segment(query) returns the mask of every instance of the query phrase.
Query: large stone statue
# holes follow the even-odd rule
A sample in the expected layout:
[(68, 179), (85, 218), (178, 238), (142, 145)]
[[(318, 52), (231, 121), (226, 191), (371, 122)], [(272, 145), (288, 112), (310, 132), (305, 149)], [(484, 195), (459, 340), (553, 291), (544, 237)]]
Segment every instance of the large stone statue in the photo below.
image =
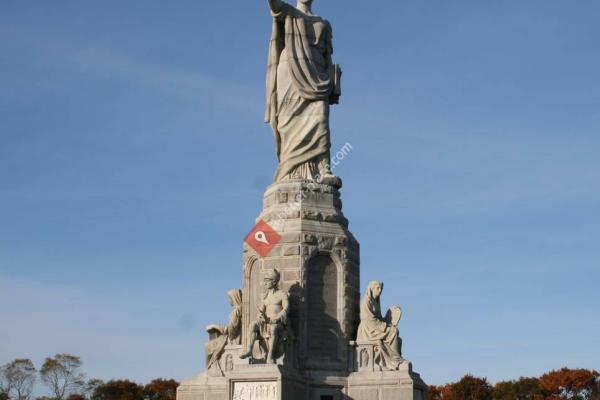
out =
[(275, 175), (275, 182), (290, 179), (308, 179), (326, 183), (335, 181), (330, 169), (330, 147), (329, 104), (337, 104), (341, 93), (340, 87), (341, 69), (332, 63), (332, 28), (328, 21), (314, 14), (311, 7), (314, 0), (298, 0), (296, 8), (281, 0), (268, 0), (273, 19), (273, 26), (269, 52), (267, 79), (267, 103), (265, 119), (273, 128), (279, 165)]
[(207, 328), (210, 340), (205, 346), (206, 360), (206, 368), (209, 370), (214, 367), (219, 367), (218, 363), (224, 351), (226, 345), (231, 344), (239, 344), (241, 336), (242, 296), (241, 290), (237, 289), (233, 289), (227, 292), (230, 303), (233, 308), (230, 314), (227, 325), (209, 325)]
[(357, 335), (357, 342), (371, 342), (376, 344), (378, 350), (377, 359), (380, 369), (391, 370), (397, 370), (402, 362), (404, 361), (401, 355), (401, 349), (402, 341), (399, 335), (397, 325), (401, 317), (401, 311), (399, 307), (393, 307), (387, 312), (385, 320), (381, 314), (380, 298), (383, 290), (383, 282), (377, 281), (371, 281), (368, 286), (360, 308), (360, 322)]
[[(207, 371), (183, 382), (177, 390), (177, 400), (425, 400), (427, 386), (401, 353), (402, 342), (397, 327), (403, 311), (395, 306), (382, 318), (380, 300), (383, 283), (371, 281), (361, 305), (361, 271), (359, 243), (349, 229), (349, 222), (342, 210), (341, 179), (333, 175), (330, 167), (331, 159), (330, 105), (339, 103), (341, 70), (332, 60), (332, 27), (328, 21), (312, 12), (313, 0), (294, 0), (294, 6), (282, 0), (267, 0), (273, 23), (267, 75), (266, 121), (270, 123), (274, 133), (279, 164), (272, 184), (266, 189), (257, 223), (244, 241), (242, 254), (243, 296), (237, 291), (229, 292), (233, 308), (228, 325), (208, 327), (212, 339), (207, 346)], [(364, 13), (358, 12), (354, 24), (363, 24)]]
[(287, 293), (279, 289), (280, 274), (275, 268), (264, 275), (265, 293), (261, 304), (258, 308), (258, 320), (253, 322), (249, 328), (249, 335), (247, 352), (240, 356), (241, 359), (253, 357), (253, 348), (257, 340), (266, 342), (267, 351), (266, 362), (270, 364), (274, 364), (283, 340), (287, 338), (287, 323), (289, 307), (289, 302)]

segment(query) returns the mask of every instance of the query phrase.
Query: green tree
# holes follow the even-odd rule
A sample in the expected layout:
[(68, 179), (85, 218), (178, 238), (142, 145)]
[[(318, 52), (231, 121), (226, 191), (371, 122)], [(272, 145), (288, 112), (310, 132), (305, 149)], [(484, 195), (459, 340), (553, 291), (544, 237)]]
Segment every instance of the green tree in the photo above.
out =
[(71, 394), (80, 392), (85, 382), (85, 376), (81, 371), (82, 362), (79, 357), (68, 354), (58, 354), (54, 357), (47, 357), (40, 371), (42, 381), (47, 385), (51, 392), (52, 396), (55, 400), (65, 400)]
[(144, 395), (146, 400), (176, 400), (176, 391), (179, 384), (178, 382), (172, 379), (167, 380), (165, 379), (155, 379), (144, 387)]
[(96, 387), (91, 397), (91, 400), (144, 400), (144, 387), (128, 380), (112, 380)]
[(537, 378), (530, 378), (522, 377), (517, 380), (498, 382), (493, 389), (493, 400), (534, 400), (543, 399), (542, 391)]
[(15, 359), (15, 360), (5, 365), (1, 368), (2, 380), (6, 386), (4, 391), (7, 396), (16, 400), (30, 400), (36, 378), (36, 369), (32, 361), (28, 359)]

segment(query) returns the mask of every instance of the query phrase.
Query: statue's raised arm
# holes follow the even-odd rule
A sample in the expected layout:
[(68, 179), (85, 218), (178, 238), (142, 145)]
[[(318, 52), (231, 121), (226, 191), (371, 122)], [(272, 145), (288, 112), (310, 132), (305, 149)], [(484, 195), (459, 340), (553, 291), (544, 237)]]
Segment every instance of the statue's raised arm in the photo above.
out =
[(272, 13), (276, 13), (280, 12), (283, 4), (283, 1), (281, 0), (268, 0), (269, 6)]

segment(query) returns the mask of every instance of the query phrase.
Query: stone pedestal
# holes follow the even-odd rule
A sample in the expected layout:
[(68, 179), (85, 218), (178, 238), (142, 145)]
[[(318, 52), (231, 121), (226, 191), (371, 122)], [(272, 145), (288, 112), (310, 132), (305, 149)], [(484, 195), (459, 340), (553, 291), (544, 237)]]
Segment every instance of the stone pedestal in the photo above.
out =
[(418, 374), (412, 371), (412, 366), (410, 362), (404, 362), (397, 371), (384, 371), (362, 372), (351, 373), (348, 378), (347, 393), (346, 399), (359, 400), (425, 400), (427, 387)]
[[(340, 195), (341, 182), (337, 178), (328, 184), (319, 184), (304, 180), (282, 182), (271, 185), (265, 192), (262, 212), (258, 218), (272, 227), (282, 238), (266, 257), (261, 257), (248, 243), (243, 247), (242, 346), (227, 346), (218, 366), (194, 379), (183, 382), (177, 393), (178, 400), (423, 400), (426, 386), (409, 362), (404, 362), (397, 371), (381, 371), (374, 361), (375, 344), (354, 342), (359, 322), (360, 286), (359, 245), (348, 229), (348, 220), (343, 216)], [(264, 273), (277, 268), (281, 275), (280, 288), (290, 295), (289, 323), (293, 335), (286, 344), (285, 356), (279, 359), (275, 365), (264, 364), (262, 360), (242, 360), (238, 357), (246, 347), (250, 324), (257, 319), (257, 307), (262, 303), (262, 278)]]
[(279, 365), (259, 364), (257, 365), (247, 365), (236, 369), (232, 374), (228, 375), (228, 391), (231, 400), (245, 400), (249, 399), (264, 400), (281, 400), (285, 399), (294, 400), (305, 400), (304, 391), (306, 383), (305, 379), (298, 371)]
[[(256, 310), (262, 295), (262, 274), (267, 270), (276, 268), (282, 275), (281, 288), (289, 293), (291, 305), (290, 318), (292, 329), (295, 334), (295, 361), (300, 369), (345, 371), (348, 359), (347, 342), (354, 337), (359, 320), (360, 283), (359, 260), (359, 244), (348, 230), (348, 222), (341, 212), (342, 205), (338, 185), (328, 185), (305, 181), (293, 181), (274, 184), (269, 187), (265, 193), (262, 212), (257, 221), (263, 220), (279, 233), (282, 239), (266, 258), (262, 258), (248, 245), (244, 244), (243, 267), (244, 274), (243, 297), (243, 326), (247, 327), (257, 317)], [(246, 334), (242, 338), (245, 346)]]
[(412, 364), (408, 361), (403, 361), (398, 370), (390, 371), (383, 370), (377, 361), (378, 344), (365, 342), (351, 343), (350, 347), (356, 349), (353, 353), (355, 357), (350, 368), (353, 372), (349, 374), (347, 384), (347, 398), (355, 400), (424, 400), (427, 388), (420, 375), (412, 370)]
[(177, 390), (177, 400), (228, 400), (230, 399), (227, 392), (227, 381), (225, 377), (218, 378), (209, 376), (207, 372), (203, 372), (194, 378), (183, 381)]
[(412, 372), (412, 365), (408, 362), (404, 362), (397, 371), (371, 371), (347, 372), (343, 374), (314, 371), (306, 371), (302, 372), (279, 365), (257, 364), (236, 365), (231, 373), (227, 371), (223, 377), (214, 377), (205, 372), (194, 378), (183, 382), (177, 392), (177, 400), (425, 400), (427, 386), (416, 372)]

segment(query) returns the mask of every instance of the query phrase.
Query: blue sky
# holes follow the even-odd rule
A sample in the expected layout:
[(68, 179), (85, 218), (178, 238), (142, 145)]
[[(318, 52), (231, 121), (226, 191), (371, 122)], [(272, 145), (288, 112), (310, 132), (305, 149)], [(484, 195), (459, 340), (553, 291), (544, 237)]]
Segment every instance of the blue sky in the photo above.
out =
[[(105, 379), (125, 377), (144, 382), (158, 376), (182, 379), (197, 374), (203, 367), (204, 325), (226, 320), (229, 311), (225, 291), (241, 285), (241, 243), (260, 211), (262, 195), (276, 167), (272, 134), (262, 121), (266, 56), (271, 24), (265, 1), (3, 1), (0, 5), (0, 355), (0, 363), (28, 356), (39, 366), (46, 356), (66, 351), (82, 356), (88, 376)], [(406, 312), (401, 325), (405, 355), (429, 383), (444, 383), (470, 372), (494, 381), (541, 373), (560, 366), (600, 368), (600, 100), (599, 3), (595, 1), (386, 1), (372, 2), (316, 0), (314, 10), (328, 18), (334, 26), (335, 59), (345, 69), (343, 102), (332, 113), (333, 149), (350, 142), (354, 150), (335, 170), (343, 179), (344, 211), (361, 246), (362, 285), (375, 278), (386, 282), (383, 304), (400, 303)]]

